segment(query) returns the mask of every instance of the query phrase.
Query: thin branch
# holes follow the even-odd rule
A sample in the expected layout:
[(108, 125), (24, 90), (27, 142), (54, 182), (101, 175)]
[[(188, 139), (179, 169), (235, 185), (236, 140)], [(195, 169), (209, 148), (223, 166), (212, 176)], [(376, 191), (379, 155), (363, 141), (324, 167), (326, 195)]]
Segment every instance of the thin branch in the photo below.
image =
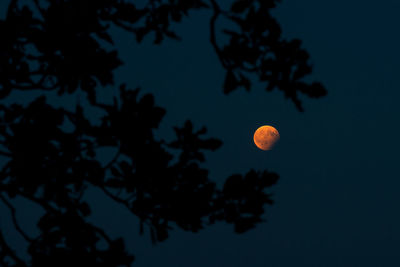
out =
[[(55, 209), (45, 202), (39, 199), (21, 192), (19, 192), (20, 195), (42, 206), (43, 208), (49, 212), (53, 212), (57, 214), (60, 214), (60, 212)], [(87, 223), (96, 230), (110, 245), (112, 242), (111, 238), (107, 236), (107, 234), (100, 228), (92, 224)], [(111, 192), (110, 194), (112, 195)]]
[[(22, 196), (40, 205), (49, 212), (53, 212), (57, 214), (62, 214), (45, 202), (39, 199), (28, 195), (21, 192), (19, 192)], [(105, 233), (105, 231), (98, 227), (92, 224), (88, 223), (87, 224), (89, 225), (104, 238), (107, 242), (107, 243), (111, 244), (112, 242), (111, 238)]]
[[(26, 58), (30, 60), (34, 60), (37, 61), (41, 60), (42, 61), (44, 60), (44, 56), (36, 56), (28, 54), (24, 56), (26, 57)], [(34, 72), (32, 73), (37, 74), (40, 72), (36, 71), (38, 72)], [(26, 43), (29, 44), (27, 43), (31, 43), (27, 41)]]
[(131, 196), (130, 196), (124, 200), (127, 202), (128, 202), (132, 200), (136, 197), (136, 193), (132, 193)]
[(11, 153), (0, 150), (0, 155), (10, 157), (12, 157), (12, 154)]
[(10, 83), (10, 86), (14, 88), (14, 89), (23, 90), (53, 90), (57, 88), (58, 86), (58, 84), (54, 84), (54, 85), (47, 87), (38, 83), (32, 83), (28, 85), (19, 85), (15, 83)]
[(150, 227), (154, 228), (154, 227), (149, 220), (148, 222), (149, 217), (143, 217), (139, 216), (133, 212), (131, 206), (130, 206), (128, 201), (117, 197), (110, 192), (108, 190), (101, 186), (98, 187), (109, 197), (113, 200), (125, 206), (130, 212), (139, 217), (141, 221)]
[(135, 33), (137, 32), (137, 29), (127, 25), (123, 23), (116, 20), (112, 20), (112, 21), (115, 25), (120, 27), (125, 30), (130, 32)]
[(86, 224), (88, 224), (97, 232), (107, 241), (107, 243), (111, 244), (112, 242), (111, 238), (106, 234), (104, 230), (92, 224), (88, 223)]
[(57, 209), (56, 209), (46, 202), (39, 198), (35, 198), (35, 197), (25, 193), (21, 191), (19, 191), (16, 193), (29, 200), (30, 200), (35, 203), (39, 205), (44, 209), (49, 212), (58, 212)]
[(115, 201), (119, 203), (124, 205), (125, 206), (131, 211), (130, 207), (129, 202), (126, 201), (116, 196), (110, 192), (105, 188), (101, 186), (98, 187), (109, 197)]
[(27, 266), (25, 262), (18, 257), (13, 250), (9, 247), (4, 238), (3, 234), (0, 231), (0, 247), (5, 251), (6, 255), (10, 256), (18, 265), (19, 266)]
[(16, 210), (15, 208), (4, 196), (0, 195), (0, 200), (2, 200), (5, 205), (9, 208), (12, 216), (13, 223), (17, 231), (23, 236), (26, 241), (31, 242), (34, 240), (28, 236), (22, 229), (19, 225), (16, 216)]
[(111, 167), (118, 159), (121, 153), (121, 149), (119, 145), (118, 150), (112, 160), (102, 168), (105, 170)]
[(216, 36), (215, 27), (216, 29), (216, 21), (219, 16), (222, 12), (220, 8), (215, 0), (210, 0), (213, 8), (214, 9), (214, 13), (210, 21), (210, 41), (220, 61), (224, 68), (229, 68), (229, 67), (226, 63), (223, 57), (222, 52), (219, 47), (217, 43)]
[(11, 0), (11, 2), (9, 4), (7, 12), (7, 16), (6, 18), (7, 20), (12, 13), (13, 11), (13, 9), (17, 7), (17, 4), (18, 0)]
[(35, 5), (38, 10), (44, 19), (44, 16), (45, 18), (44, 13), (45, 13), (43, 8), (41, 8), (39, 1), (40, 0), (34, 0)]

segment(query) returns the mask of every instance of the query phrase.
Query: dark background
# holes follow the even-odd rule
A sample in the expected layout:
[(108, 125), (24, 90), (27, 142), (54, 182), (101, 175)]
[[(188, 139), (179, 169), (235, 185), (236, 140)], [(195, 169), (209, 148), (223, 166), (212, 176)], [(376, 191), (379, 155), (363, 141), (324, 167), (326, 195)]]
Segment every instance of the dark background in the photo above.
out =
[[(230, 173), (242, 173), (251, 168), (275, 171), (281, 176), (278, 185), (273, 188), (275, 205), (267, 208), (267, 222), (242, 235), (234, 234), (230, 226), (218, 224), (195, 234), (175, 230), (168, 240), (153, 246), (148, 234), (139, 237), (137, 220), (122, 208), (103, 198), (98, 191), (90, 191), (87, 197), (94, 206), (92, 219), (108, 230), (112, 236), (123, 236), (136, 257), (134, 266), (371, 266), (399, 266), (400, 262), (398, 255), (400, 238), (398, 205), (399, 201), (398, 161), (399, 141), (399, 90), (398, 70), (400, 40), (398, 32), (400, 4), (395, 1), (321, 1), (313, 0), (295, 1), (285, 0), (274, 12), (283, 29), (283, 37), (303, 39), (303, 47), (310, 52), (314, 67), (311, 79), (321, 81), (328, 90), (328, 96), (317, 100), (303, 99), (305, 113), (298, 112), (292, 102), (286, 100), (281, 92), (267, 93), (257, 84), (250, 93), (238, 90), (226, 97), (222, 92), (224, 72), (209, 41), (208, 21), (211, 14), (205, 11), (194, 12), (190, 18), (174, 28), (182, 38), (181, 42), (167, 40), (160, 46), (153, 45), (150, 37), (139, 46), (129, 34), (114, 30), (121, 57), (126, 64), (117, 71), (117, 80), (125, 80), (130, 87), (140, 86), (144, 92), (154, 93), (157, 104), (168, 109), (158, 134), (164, 137), (172, 136), (172, 126), (190, 119), (198, 126), (206, 125), (210, 135), (220, 138), (224, 143), (223, 147), (207, 157), (212, 179), (220, 184)], [(279, 131), (282, 139), (273, 151), (262, 152), (253, 145), (252, 136), (256, 128), (265, 124), (274, 125)], [(32, 207), (20, 202), (25, 208), (17, 213), (28, 230), (37, 215)], [(1, 220), (0, 228), (9, 229), (8, 240), (17, 246), (24, 246), (5, 220)], [(105, 101), (114, 94), (112, 90), (103, 94)], [(7, 210), (1, 205), (1, 214), (7, 214)], [(5, 0), (0, 9), (4, 15)]]

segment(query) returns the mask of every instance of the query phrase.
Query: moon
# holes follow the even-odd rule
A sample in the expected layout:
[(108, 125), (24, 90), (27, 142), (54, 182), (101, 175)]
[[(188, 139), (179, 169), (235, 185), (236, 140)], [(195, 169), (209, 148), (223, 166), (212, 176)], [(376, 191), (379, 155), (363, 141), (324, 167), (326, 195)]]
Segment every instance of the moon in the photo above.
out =
[(260, 127), (255, 131), (254, 136), (254, 142), (257, 147), (262, 150), (271, 150), (280, 138), (279, 131), (278, 133), (277, 129), (272, 126), (266, 125)]

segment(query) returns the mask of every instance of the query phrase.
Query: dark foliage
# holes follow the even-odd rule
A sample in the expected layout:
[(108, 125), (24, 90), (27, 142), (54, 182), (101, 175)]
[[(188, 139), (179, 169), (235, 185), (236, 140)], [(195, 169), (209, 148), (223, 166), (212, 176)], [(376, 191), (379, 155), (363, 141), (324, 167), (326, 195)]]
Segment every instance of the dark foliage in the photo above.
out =
[[(215, 0), (148, 0), (144, 6), (139, 8), (130, 0), (36, 0), (24, 1), (12, 0), (5, 19), (0, 22), (0, 98), (5, 99), (13, 90), (32, 91), (56, 91), (60, 96), (80, 90), (85, 91), (91, 107), (102, 111), (101, 123), (95, 122), (85, 114), (85, 107), (78, 103), (74, 109), (56, 108), (42, 95), (26, 106), (16, 104), (0, 105), (0, 155), (4, 158), (0, 176), (0, 201), (9, 208), (15, 228), (28, 243), (29, 260), (22, 258), (9, 245), (0, 230), (0, 266), (71, 266), (75, 264), (86, 266), (130, 266), (135, 258), (125, 250), (123, 239), (112, 240), (105, 231), (86, 221), (92, 210), (82, 197), (89, 186), (101, 189), (105, 195), (125, 207), (141, 221), (140, 231), (149, 228), (153, 242), (165, 241), (173, 227), (195, 232), (218, 221), (224, 221), (233, 225), (236, 233), (243, 233), (261, 222), (265, 204), (272, 204), (272, 198), (265, 190), (276, 183), (279, 175), (267, 171), (259, 172), (252, 170), (243, 175), (235, 174), (229, 177), (221, 190), (208, 178), (208, 171), (201, 166), (205, 159), (204, 152), (217, 150), (223, 144), (219, 140), (207, 137), (205, 127), (197, 130), (190, 121), (175, 129), (176, 139), (171, 141), (155, 139), (154, 133), (165, 113), (164, 109), (155, 105), (153, 95), (138, 96), (139, 90), (127, 89), (124, 84), (119, 86), (119, 96), (110, 104), (101, 103), (96, 97), (96, 90), (109, 85), (116, 86), (112, 72), (122, 64), (116, 51), (104, 48), (104, 42), (114, 45), (109, 29), (112, 24), (133, 33), (139, 43), (149, 34), (154, 34), (154, 42), (160, 45), (165, 38), (180, 39), (171, 28), (171, 24), (181, 22), (192, 10), (210, 9), (213, 13), (210, 23), (210, 40), (226, 72), (224, 92), (229, 93), (240, 87), (251, 90), (250, 75), (254, 74), (266, 84), (267, 91), (278, 87), (302, 111), (298, 93), (313, 97), (324, 96), (325, 90), (321, 84), (302, 81), (311, 71), (307, 52), (301, 49), (299, 40), (281, 40), (279, 24), (269, 13), (278, 1), (235, 0), (229, 10), (222, 10)], [(17, 195), (39, 205), (45, 212), (37, 223), (41, 233), (33, 237), (19, 226), (12, 201)], [(223, 29), (229, 37), (229, 41), (224, 47), (217, 43), (216, 21), (220, 16), (237, 24), (237, 29)], [(115, 153), (105, 165), (98, 158), (98, 151), (103, 148), (114, 148)]]

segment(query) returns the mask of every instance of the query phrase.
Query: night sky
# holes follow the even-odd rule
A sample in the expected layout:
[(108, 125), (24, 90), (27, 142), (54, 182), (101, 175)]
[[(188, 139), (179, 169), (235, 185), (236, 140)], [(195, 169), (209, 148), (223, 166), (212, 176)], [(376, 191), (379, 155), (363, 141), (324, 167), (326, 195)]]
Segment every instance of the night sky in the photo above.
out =
[[(279, 91), (266, 92), (261, 84), (255, 84), (250, 93), (240, 89), (227, 96), (222, 93), (222, 86), (225, 73), (210, 43), (208, 22), (211, 14), (207, 11), (193, 12), (191, 18), (174, 27), (182, 38), (180, 42), (167, 40), (160, 46), (153, 45), (151, 36), (138, 46), (132, 36), (119, 30), (113, 30), (121, 56), (126, 64), (117, 71), (116, 81), (125, 81), (131, 88), (142, 87), (141, 93), (153, 93), (157, 104), (166, 108), (167, 113), (156, 135), (162, 138), (173, 138), (172, 126), (181, 124), (190, 118), (196, 128), (207, 126), (209, 135), (223, 140), (223, 146), (215, 152), (207, 154), (207, 166), (210, 170), (210, 177), (220, 185), (229, 174), (246, 172), (250, 169), (275, 171), (280, 175), (278, 185), (273, 187), (275, 205), (266, 207), (265, 222), (243, 235), (234, 234), (232, 226), (219, 223), (195, 234), (174, 230), (168, 240), (153, 246), (149, 234), (139, 235), (138, 221), (124, 209), (106, 199), (97, 191), (90, 191), (87, 197), (94, 206), (93, 221), (106, 228), (114, 237), (123, 236), (136, 258), (133, 266), (143, 267), (170, 266), (216, 267), (279, 266), (400, 266), (398, 252), (400, 248), (399, 181), (398, 169), (400, 96), (398, 74), (400, 58), (400, 38), (398, 32), (400, 5), (397, 1), (327, 1), (308, 0), (300, 1), (286, 0), (273, 12), (282, 26), (284, 38), (299, 38), (310, 54), (314, 69), (310, 79), (322, 82), (328, 91), (328, 95), (320, 99), (301, 98), (306, 112), (302, 113)], [(254, 146), (252, 137), (255, 130), (266, 123), (279, 129), (281, 139), (272, 151), (261, 151)], [(19, 214), (28, 228), (35, 215), (29, 206)], [(106, 99), (113, 95), (113, 88), (102, 95)]]

